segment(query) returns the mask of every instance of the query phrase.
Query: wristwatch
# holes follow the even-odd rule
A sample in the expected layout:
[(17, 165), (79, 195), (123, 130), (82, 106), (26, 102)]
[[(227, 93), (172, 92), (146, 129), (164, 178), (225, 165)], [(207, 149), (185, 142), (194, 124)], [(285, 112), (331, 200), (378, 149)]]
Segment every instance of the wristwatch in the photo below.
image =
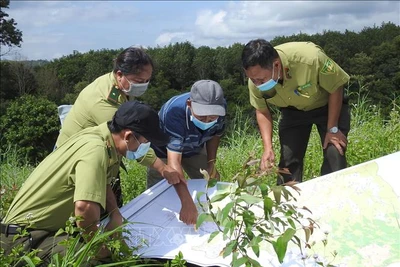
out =
[(338, 127), (336, 126), (335, 126), (329, 129), (329, 131), (330, 133), (335, 134), (339, 131)]

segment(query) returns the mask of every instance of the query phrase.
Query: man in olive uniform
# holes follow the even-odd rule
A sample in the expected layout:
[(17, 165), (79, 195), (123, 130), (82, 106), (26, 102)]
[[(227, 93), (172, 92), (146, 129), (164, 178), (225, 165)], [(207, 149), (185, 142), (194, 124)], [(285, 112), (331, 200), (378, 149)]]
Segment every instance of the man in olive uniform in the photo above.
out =
[[(156, 112), (150, 107), (137, 101), (130, 101), (121, 105), (112, 120), (93, 127), (82, 130), (65, 141), (36, 167), (18, 192), (1, 224), (1, 246), (7, 255), (16, 244), (23, 244), (26, 250), (41, 249), (38, 255), (46, 263), (50, 262), (51, 254), (63, 252), (65, 248), (57, 243), (66, 236), (53, 236), (59, 229), (64, 227), (70, 216), (81, 216), (84, 221), (77, 221), (77, 225), (89, 233), (97, 230), (100, 219), (101, 210), (105, 210), (108, 205), (107, 210), (111, 210), (109, 223), (106, 225), (106, 229), (111, 230), (122, 225), (122, 217), (115, 203), (107, 199), (107, 186), (110, 182), (110, 178), (118, 172), (120, 155), (133, 160), (141, 157), (147, 153), (151, 142), (162, 146), (169, 140), (159, 128), (159, 118)], [(21, 228), (28, 228), (29, 236), (20, 238), (14, 241), (14, 237)], [(109, 252), (105, 249), (97, 256), (100, 258), (109, 256)]]
[(268, 169), (274, 161), (275, 156), (272, 145), (272, 119), (269, 104), (275, 105), (280, 108), (281, 116), (279, 123), (279, 137), (281, 148), (280, 168), (287, 168), (291, 174), (283, 175), (283, 180), (278, 178), (278, 185), (292, 180), (301, 182), (303, 174), (303, 161), (313, 123), (317, 126), (323, 149), (323, 163), (321, 169), (321, 175), (342, 169), (346, 167), (345, 153), (347, 145), (347, 135), (350, 129), (350, 115), (348, 106), (344, 98), (343, 87), (349, 80), (349, 75), (345, 72), (331, 59), (324, 52), (320, 47), (310, 42), (290, 42), (274, 47), (264, 39), (255, 39), (246, 44), (242, 52), (242, 64), (246, 74), (249, 78), (248, 85), (251, 105), (256, 109), (256, 116), (263, 142), (264, 150), (260, 164), (262, 170)]

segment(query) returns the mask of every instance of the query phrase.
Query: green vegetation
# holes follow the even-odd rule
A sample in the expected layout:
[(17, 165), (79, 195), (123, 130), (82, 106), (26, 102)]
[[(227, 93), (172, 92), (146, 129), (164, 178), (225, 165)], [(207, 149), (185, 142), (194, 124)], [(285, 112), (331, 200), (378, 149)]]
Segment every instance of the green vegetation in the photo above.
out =
[[(290, 41), (311, 41), (317, 44), (352, 77), (348, 88), (351, 102), (356, 103), (358, 95), (378, 107), (385, 120), (389, 118), (393, 100), (400, 106), (400, 52), (400, 27), (388, 21), (379, 27), (365, 28), (358, 33), (350, 31), (340, 32), (326, 31), (321, 34), (299, 34), (286, 37), (277, 37), (270, 42), (275, 45)], [(172, 96), (188, 91), (195, 81), (201, 79), (211, 79), (221, 83), (228, 105), (228, 121), (234, 120), (237, 111), (241, 112), (243, 117), (253, 119), (253, 109), (249, 103), (247, 80), (241, 67), (241, 54), (244, 44), (236, 43), (228, 47), (211, 48), (206, 46), (196, 48), (189, 41), (161, 47), (150, 48), (147, 50), (154, 62), (155, 66), (149, 89), (140, 99), (157, 109)], [(112, 50), (106, 49), (84, 53), (77, 52), (48, 62), (16, 61), (1, 61), (0, 87), (0, 114), (4, 117), (15, 101), (25, 95), (46, 98), (57, 106), (63, 104), (73, 104), (80, 91), (98, 77), (111, 71), (113, 67), (113, 60), (123, 49)], [(52, 151), (52, 147), (34, 147), (29, 156), (32, 163), (39, 161)], [(56, 138), (52, 132), (37, 138), (38, 143), (54, 143)], [(2, 135), (16, 136), (15, 129), (0, 125)], [(2, 150), (13, 144), (14, 140), (1, 138), (0, 145)], [(42, 124), (53, 123), (58, 125), (58, 118), (40, 118)], [(24, 110), (23, 102), (17, 102), (17, 106)]]

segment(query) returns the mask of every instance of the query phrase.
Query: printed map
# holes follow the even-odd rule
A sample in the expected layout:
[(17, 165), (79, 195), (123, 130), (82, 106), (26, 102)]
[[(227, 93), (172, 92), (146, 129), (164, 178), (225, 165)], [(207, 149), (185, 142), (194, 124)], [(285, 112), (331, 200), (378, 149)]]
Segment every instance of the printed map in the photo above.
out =
[[(297, 198), (297, 206), (305, 206), (312, 211), (311, 217), (318, 223), (319, 228), (315, 228), (310, 241), (316, 241), (311, 250), (307, 250), (308, 255), (302, 255), (297, 247), (289, 246), (283, 264), (279, 263), (270, 246), (261, 247), (261, 253), (258, 261), (264, 266), (318, 266), (316, 260), (336, 266), (345, 267), (362, 266), (375, 267), (400, 267), (400, 175), (395, 171), (400, 162), (400, 151), (393, 154), (334, 173), (305, 182), (298, 185), (301, 189), (301, 194)], [(226, 243), (220, 238), (216, 238), (210, 243), (206, 242), (210, 233), (214, 231), (217, 227), (211, 222), (204, 223), (197, 231), (191, 226), (187, 226), (179, 220), (180, 202), (173, 187), (165, 182), (161, 182), (124, 206), (121, 210), (123, 216), (130, 221), (137, 222), (128, 227), (131, 231), (131, 244), (136, 246), (145, 239), (147, 245), (142, 247), (139, 252), (145, 257), (173, 259), (181, 251), (187, 261), (202, 266), (230, 266), (230, 258), (221, 258), (220, 253)], [(205, 180), (189, 180), (188, 187), (194, 198), (197, 192), (205, 191)], [(335, 250), (338, 254), (335, 258), (331, 255)], [(324, 247), (322, 240), (328, 241)]]

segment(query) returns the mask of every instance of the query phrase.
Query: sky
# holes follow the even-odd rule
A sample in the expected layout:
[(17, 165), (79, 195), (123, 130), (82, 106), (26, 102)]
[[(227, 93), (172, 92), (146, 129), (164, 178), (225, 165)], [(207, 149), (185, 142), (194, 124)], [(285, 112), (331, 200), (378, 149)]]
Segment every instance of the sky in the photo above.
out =
[(23, 32), (23, 42), (20, 48), (15, 48), (2, 58), (17, 60), (50, 60), (71, 54), (75, 50), (83, 53), (91, 50), (124, 48), (134, 45), (149, 47), (165, 46), (171, 43), (188, 41), (196, 47), (204, 45), (211, 47), (228, 46), (238, 42), (244, 44), (252, 39), (259, 38), (270, 40), (277, 36), (288, 36), (301, 33), (314, 34), (329, 30), (342, 32), (346, 30), (358, 32), (367, 27), (379, 26), (384, 22), (391, 22), (400, 25), (400, 1), (231, 1), (29, 1), (11, 0), (9, 7), (5, 12), (18, 23), (16, 27)]

